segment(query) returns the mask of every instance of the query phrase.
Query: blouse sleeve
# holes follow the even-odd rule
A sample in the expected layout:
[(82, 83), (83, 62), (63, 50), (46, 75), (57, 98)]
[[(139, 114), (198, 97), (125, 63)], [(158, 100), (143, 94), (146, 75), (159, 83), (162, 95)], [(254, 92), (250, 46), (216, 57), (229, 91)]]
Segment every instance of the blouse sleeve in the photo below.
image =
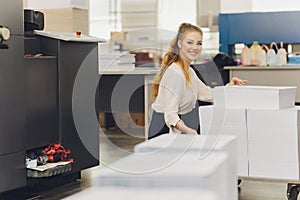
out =
[(197, 95), (197, 99), (205, 102), (211, 102), (213, 101), (212, 88), (204, 84), (197, 76), (194, 71), (192, 71), (192, 75), (195, 82), (196, 82), (195, 86), (196, 84)]
[(180, 119), (178, 115), (180, 100), (183, 93), (184, 87), (186, 83), (184, 77), (176, 71), (172, 69), (168, 69), (165, 73), (160, 83), (159, 92), (159, 93), (164, 101), (163, 110), (164, 108), (164, 116), (166, 124), (169, 127), (175, 126), (176, 124)]

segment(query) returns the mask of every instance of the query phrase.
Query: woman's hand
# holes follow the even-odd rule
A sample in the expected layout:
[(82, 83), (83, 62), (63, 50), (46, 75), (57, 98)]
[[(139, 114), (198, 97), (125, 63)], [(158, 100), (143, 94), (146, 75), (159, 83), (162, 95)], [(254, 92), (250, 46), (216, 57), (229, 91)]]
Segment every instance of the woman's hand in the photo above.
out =
[(239, 85), (240, 86), (245, 84), (248, 80), (243, 80), (239, 78), (235, 77), (234, 76), (228, 84), (226, 84), (226, 86)]
[(182, 120), (179, 120), (176, 125), (175, 127), (182, 132), (186, 134), (195, 135), (197, 135), (197, 131), (193, 129), (186, 126)]

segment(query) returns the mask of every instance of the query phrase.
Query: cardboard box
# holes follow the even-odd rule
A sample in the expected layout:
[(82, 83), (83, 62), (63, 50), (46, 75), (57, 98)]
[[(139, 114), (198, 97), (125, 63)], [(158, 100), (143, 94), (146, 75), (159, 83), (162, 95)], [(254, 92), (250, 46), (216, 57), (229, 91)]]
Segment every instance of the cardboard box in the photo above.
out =
[(295, 103), (296, 93), (296, 87), (286, 87), (264, 86), (229, 86), (231, 87), (224, 86), (214, 87), (213, 93), (214, 97), (214, 106), (218, 107), (229, 108), (237, 108), (241, 109), (245, 108), (256, 109), (281, 109), (290, 108), (294, 107)]
[(114, 42), (121, 43), (126, 41), (126, 36), (127, 32), (123, 31), (119, 31), (121, 32), (111, 32), (110, 35), (110, 41)]
[(245, 177), (249, 175), (248, 162), (248, 143), (247, 128), (246, 113), (246, 109), (227, 109), (219, 108), (212, 106), (201, 106), (199, 109), (200, 122), (201, 134), (206, 135), (228, 135), (235, 136), (237, 141), (237, 174), (239, 176), (245, 176)]
[(74, 8), (58, 8), (56, 9), (37, 9), (40, 11), (44, 13), (44, 19), (45, 19), (44, 23), (45, 25), (44, 30), (47, 31), (52, 32), (74, 32), (79, 31), (87, 35), (89, 34), (89, 14), (88, 10), (84, 9)]
[(130, 129), (143, 128), (145, 125), (144, 113), (115, 113), (114, 115), (116, 124), (119, 128), (124, 129)]

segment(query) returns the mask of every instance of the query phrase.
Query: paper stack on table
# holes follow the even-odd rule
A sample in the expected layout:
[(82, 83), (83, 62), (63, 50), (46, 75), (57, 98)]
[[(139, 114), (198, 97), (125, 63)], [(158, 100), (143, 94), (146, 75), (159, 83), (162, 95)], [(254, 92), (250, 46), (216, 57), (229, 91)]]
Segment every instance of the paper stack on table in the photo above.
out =
[(99, 56), (99, 72), (112, 71), (130, 71), (135, 69), (135, 54), (126, 53), (122, 54), (104, 54), (100, 53)]
[[(210, 134), (210, 130), (217, 127), (221, 127), (219, 129), (222, 134), (232, 134), (237, 135), (238, 173), (239, 176), (245, 176), (242, 174), (248, 174), (249, 177), (260, 178), (267, 178), (293, 180), (300, 180), (300, 174), (299, 154), (300, 144), (299, 136), (300, 115), (300, 107), (295, 106), (296, 87), (247, 86), (234, 86), (232, 87), (217, 87), (214, 91), (214, 106), (208, 106), (200, 107), (200, 126), (203, 134)], [(247, 173), (240, 171), (242, 164), (244, 167), (248, 164)]]
[(214, 152), (203, 158), (200, 160), (198, 154), (184, 154), (184, 155), (176, 153), (134, 153), (111, 164), (101, 171), (97, 176), (93, 175), (95, 178), (94, 186), (105, 187), (116, 187), (136, 188), (136, 190), (150, 188), (154, 190), (160, 188), (167, 188), (173, 191), (185, 189), (197, 189), (207, 191), (211, 191), (217, 194), (220, 199), (228, 200), (229, 192), (227, 187), (228, 183), (228, 176), (227, 174), (229, 165), (227, 155), (228, 154), (220, 152), (216, 153)]
[(300, 114), (300, 107), (294, 107), (296, 108), (275, 110), (261, 109), (262, 110), (250, 109), (247, 112), (248, 133), (249, 155), (249, 176), (254, 177), (271, 178), (293, 180), (299, 180), (300, 178), (299, 156), (300, 142), (299, 138)]
[[(236, 151), (235, 155), (237, 156), (236, 161), (237, 159), (237, 176), (248, 176), (248, 159), (247, 128), (246, 113), (246, 109), (226, 109), (226, 110), (212, 106), (201, 106), (199, 110), (201, 134), (204, 135), (216, 134), (216, 132), (223, 136), (236, 136)], [(212, 130), (215, 133), (211, 133)]]
[(296, 91), (296, 87), (285, 87), (263, 86), (229, 86), (231, 87), (225, 86), (218, 86), (213, 89), (214, 102), (214, 106), (218, 107), (233, 108), (239, 108), (243, 109), (247, 108), (260, 109), (279, 109), (290, 108), (294, 107), (295, 103)]
[(144, 153), (145, 155), (150, 153), (155, 154), (168, 153), (189, 154), (191, 153), (199, 155), (199, 158), (208, 155), (213, 152), (223, 152), (227, 153), (228, 157), (229, 166), (227, 174), (227, 184), (223, 186), (229, 191), (227, 199), (232, 199), (230, 200), (238, 199), (238, 195), (236, 183), (237, 183), (237, 178), (236, 145), (236, 137), (227, 135), (222, 135), (214, 137), (202, 136), (197, 135), (197, 136), (181, 134), (165, 134), (146, 141), (139, 144), (134, 147), (134, 153)]

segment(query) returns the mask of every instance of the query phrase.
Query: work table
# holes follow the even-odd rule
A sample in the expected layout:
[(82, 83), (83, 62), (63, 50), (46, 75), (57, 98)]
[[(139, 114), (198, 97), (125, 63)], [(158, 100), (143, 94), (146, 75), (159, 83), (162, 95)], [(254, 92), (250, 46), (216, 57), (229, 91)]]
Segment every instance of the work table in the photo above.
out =
[(224, 69), (235, 70), (244, 70), (242, 69), (249, 70), (291, 70), (300, 69), (300, 65), (286, 65), (284, 66), (228, 66), (224, 67)]
[(129, 119), (130, 117), (129, 113), (144, 113), (144, 122), (145, 126), (137, 132), (138, 137), (143, 137), (148, 138), (149, 113), (152, 101), (151, 100), (151, 85), (155, 75), (159, 72), (159, 68), (139, 68), (141, 69), (127, 70), (111, 70), (99, 71), (100, 80), (99, 81), (99, 99), (98, 104), (99, 106), (98, 111), (108, 113), (123, 113), (128, 114)]
[(124, 74), (129, 75), (151, 75), (155, 74), (159, 72), (159, 69), (157, 68), (139, 68), (141, 69), (136, 68), (136, 69), (128, 71), (129, 70), (111, 70), (99, 71), (99, 74), (102, 75), (126, 75)]
[(227, 66), (223, 68), (230, 71), (230, 79), (233, 77), (237, 77), (248, 80), (247, 85), (254, 85), (277, 86), (297, 86), (296, 95), (296, 103), (300, 103), (300, 78), (299, 80), (300, 72), (300, 65), (287, 65), (285, 66), (269, 66), (271, 67), (263, 66)]

